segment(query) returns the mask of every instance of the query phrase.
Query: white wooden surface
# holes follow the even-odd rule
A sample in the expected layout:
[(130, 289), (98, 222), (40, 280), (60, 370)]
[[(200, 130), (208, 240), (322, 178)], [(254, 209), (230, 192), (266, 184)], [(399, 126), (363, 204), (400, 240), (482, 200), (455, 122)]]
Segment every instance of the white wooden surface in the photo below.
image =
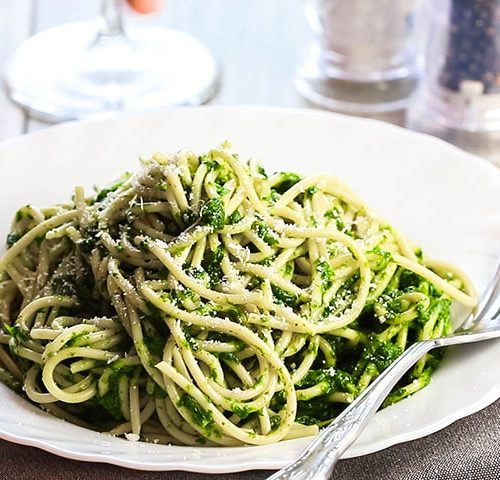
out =
[[(266, 104), (278, 106), (305, 106), (293, 87), (293, 76), (301, 55), (308, 42), (309, 32), (302, 10), (301, 0), (167, 0), (165, 8), (160, 14), (142, 17), (132, 14), (127, 15), (129, 21), (154, 23), (188, 32), (202, 40), (213, 52), (222, 66), (222, 84), (219, 92), (211, 104)], [(0, 77), (6, 61), (18, 44), (30, 34), (66, 22), (95, 18), (98, 12), (99, 0), (0, 0)], [(25, 117), (20, 110), (9, 102), (2, 89), (0, 96), (0, 139), (17, 134), (44, 128), (46, 124)]]
[[(0, 0), (0, 74), (2, 71), (2, 67), (20, 42), (29, 35), (31, 28), (31, 20), (33, 16), (33, 5), (27, 0), (20, 0), (16, 5), (10, 0)], [(0, 139), (20, 133), (24, 130), (26, 122), (25, 115), (10, 103), (2, 89), (0, 92)]]

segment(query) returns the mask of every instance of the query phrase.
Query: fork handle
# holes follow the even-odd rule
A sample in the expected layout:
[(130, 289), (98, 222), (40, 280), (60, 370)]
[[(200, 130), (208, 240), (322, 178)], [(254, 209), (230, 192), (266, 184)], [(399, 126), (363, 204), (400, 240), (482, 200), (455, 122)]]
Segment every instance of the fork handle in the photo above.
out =
[(437, 345), (433, 341), (429, 340), (412, 345), (376, 379), (370, 387), (358, 397), (319, 435), (315, 439), (306, 450), (294, 463), (270, 476), (267, 480), (325, 480), (329, 479), (337, 462), (349, 446), (355, 441), (370, 419), (376, 412), (396, 383), (421, 357)]

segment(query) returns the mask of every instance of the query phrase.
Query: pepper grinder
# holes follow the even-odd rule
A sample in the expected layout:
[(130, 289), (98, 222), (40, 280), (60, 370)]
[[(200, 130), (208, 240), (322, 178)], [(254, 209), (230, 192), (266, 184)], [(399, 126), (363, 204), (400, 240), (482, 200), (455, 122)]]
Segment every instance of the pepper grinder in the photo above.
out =
[(489, 159), (500, 166), (500, 0), (428, 0), (424, 8), (424, 15), (427, 28), (427, 39), (424, 53), (425, 67), (419, 87), (411, 100), (407, 115), (407, 126), (412, 129), (438, 136), (466, 150)]
[(314, 39), (296, 76), (296, 86), (300, 94), (315, 105), (333, 110), (360, 115), (375, 115), (402, 109), (407, 105), (408, 97), (415, 87), (417, 75), (415, 48), (415, 17), (420, 0), (306, 0), (305, 5), (306, 15), (314, 33)]

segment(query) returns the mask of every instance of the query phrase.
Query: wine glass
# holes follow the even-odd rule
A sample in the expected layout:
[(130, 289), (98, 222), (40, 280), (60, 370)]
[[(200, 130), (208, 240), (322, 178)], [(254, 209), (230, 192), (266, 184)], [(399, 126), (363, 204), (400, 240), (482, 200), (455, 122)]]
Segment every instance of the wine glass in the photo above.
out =
[(101, 13), (98, 22), (79, 22), (65, 24), (43, 31), (25, 41), (15, 53), (6, 71), (6, 85), (10, 98), (33, 116), (46, 121), (64, 121), (120, 111), (139, 111), (178, 105), (198, 105), (206, 102), (216, 93), (218, 81), (218, 66), (209, 50), (195, 38), (180, 32), (159, 27), (125, 26), (122, 13), (123, 0), (102, 0)]

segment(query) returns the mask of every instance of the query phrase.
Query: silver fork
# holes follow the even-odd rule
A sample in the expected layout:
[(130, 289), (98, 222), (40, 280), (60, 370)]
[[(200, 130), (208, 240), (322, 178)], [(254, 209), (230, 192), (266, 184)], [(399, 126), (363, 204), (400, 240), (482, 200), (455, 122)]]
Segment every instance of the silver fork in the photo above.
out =
[(394, 386), (405, 373), (424, 355), (435, 348), (477, 342), (493, 339), (500, 338), (500, 262), (496, 269), (495, 273), (478, 306), (475, 314), (471, 314), (463, 324), (450, 336), (417, 342), (410, 347), (395, 361), (326, 428), (315, 438), (304, 452), (294, 463), (270, 476), (267, 480), (326, 480), (330, 478), (337, 462), (345, 451), (358, 437)]

